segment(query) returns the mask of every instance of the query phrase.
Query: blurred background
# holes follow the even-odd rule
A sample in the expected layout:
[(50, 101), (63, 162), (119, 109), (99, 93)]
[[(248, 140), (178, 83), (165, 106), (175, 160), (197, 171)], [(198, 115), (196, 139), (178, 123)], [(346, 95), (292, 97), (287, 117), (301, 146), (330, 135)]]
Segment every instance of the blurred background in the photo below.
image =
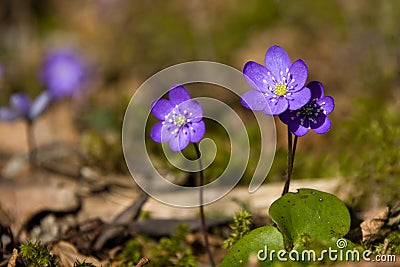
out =
[[(102, 172), (127, 174), (121, 146), (121, 127), (126, 106), (135, 91), (147, 78), (166, 67), (186, 61), (207, 60), (224, 63), (241, 70), (244, 64), (250, 60), (262, 63), (268, 47), (276, 43), (287, 51), (292, 60), (303, 58), (309, 67), (309, 80), (320, 80), (325, 86), (325, 93), (334, 97), (336, 108), (331, 116), (333, 127), (329, 133), (321, 136), (311, 133), (299, 140), (293, 179), (342, 177), (348, 205), (360, 208), (370, 204), (370, 200), (390, 204), (399, 199), (400, 175), (400, 46), (398, 19), (400, 15), (400, 2), (395, 0), (377, 1), (328, 1), (250, 0), (245, 1), (233, 0), (218, 1), (204, 0), (180, 1), (145, 0), (139, 1), (117, 0), (56, 1), (46, 0), (2, 0), (0, 6), (0, 106), (7, 106), (12, 93), (25, 92), (33, 99), (47, 88), (40, 75), (48, 52), (60, 49), (71, 49), (85, 64), (86, 77), (80, 93), (67, 100), (58, 102), (36, 121), (35, 133), (39, 147), (56, 141), (71, 144), (82, 154), (82, 164), (94, 167)], [(0, 167), (4, 167), (10, 158), (27, 151), (25, 129), (22, 121), (10, 123), (0, 122)], [(267, 182), (281, 181), (285, 175), (286, 153), (286, 131), (281, 122), (276, 121), (278, 132), (278, 150)], [(251, 177), (251, 165), (242, 182), (247, 183)]]

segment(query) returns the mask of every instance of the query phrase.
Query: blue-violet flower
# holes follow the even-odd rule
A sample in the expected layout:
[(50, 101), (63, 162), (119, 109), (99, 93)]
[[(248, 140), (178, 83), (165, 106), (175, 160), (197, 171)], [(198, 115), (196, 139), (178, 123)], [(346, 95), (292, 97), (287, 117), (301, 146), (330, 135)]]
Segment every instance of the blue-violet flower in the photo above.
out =
[(316, 133), (321, 134), (325, 133), (329, 131), (331, 127), (331, 122), (327, 115), (331, 113), (334, 109), (334, 99), (330, 96), (324, 96), (324, 88), (321, 82), (315, 81), (311, 81), (307, 86), (311, 91), (311, 98), (309, 102), (301, 108), (297, 110), (288, 110), (280, 115), (279, 116), (282, 122), (288, 125), (291, 132), (297, 136), (301, 136), (306, 135), (310, 128)]
[(265, 114), (272, 115), (278, 115), (287, 110), (296, 110), (300, 108), (309, 101), (311, 94), (309, 89), (304, 86), (306, 82), (308, 74), (308, 69), (304, 61), (299, 59), (292, 63), (286, 52), (280, 47), (275, 45), (270, 47), (267, 51), (265, 57), (265, 66), (252, 61), (247, 62), (243, 68), (243, 72), (245, 79), (255, 90), (249, 91), (242, 95), (242, 103), (246, 108), (254, 110), (262, 110)]
[(59, 100), (63, 98), (71, 96), (80, 89), (87, 76), (87, 71), (85, 63), (80, 56), (70, 49), (62, 49), (49, 52), (46, 56), (44, 64), (41, 73), (41, 78), (49, 93), (50, 98), (54, 100)]
[(42, 94), (35, 99), (32, 103), (27, 95), (23, 93), (16, 93), (11, 95), (10, 100), (10, 107), (0, 107), (0, 120), (10, 122), (19, 119), (25, 119), (30, 122), (39, 116), (46, 108), (49, 105), (50, 101), (47, 94)]
[(169, 100), (161, 99), (154, 101), (151, 106), (151, 111), (154, 116), (161, 120), (156, 124), (153, 127), (150, 133), (152, 139), (157, 142), (169, 142), (170, 149), (175, 152), (183, 150), (191, 142), (195, 143), (201, 140), (205, 132), (205, 124), (202, 119), (203, 113), (202, 107), (198, 101), (191, 99), (189, 94), (183, 86), (178, 85), (171, 88), (168, 94)]

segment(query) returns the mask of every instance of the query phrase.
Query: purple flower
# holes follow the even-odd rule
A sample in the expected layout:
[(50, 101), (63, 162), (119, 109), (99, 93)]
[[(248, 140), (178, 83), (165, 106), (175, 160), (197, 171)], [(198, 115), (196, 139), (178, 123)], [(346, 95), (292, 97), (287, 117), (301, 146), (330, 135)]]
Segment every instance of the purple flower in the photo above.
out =
[(86, 67), (83, 61), (74, 51), (67, 49), (53, 51), (47, 54), (41, 74), (41, 78), (47, 89), (51, 98), (57, 100), (71, 96), (80, 89), (87, 75)]
[(6, 121), (10, 122), (19, 119), (25, 119), (31, 122), (41, 114), (46, 108), (49, 104), (50, 100), (47, 93), (43, 93), (37, 97), (33, 103), (32, 103), (27, 95), (23, 93), (16, 93), (10, 96), (10, 107), (0, 107), (0, 120)]
[(154, 101), (151, 106), (151, 111), (154, 116), (161, 120), (156, 124), (153, 127), (150, 133), (152, 139), (157, 142), (169, 142), (170, 149), (173, 151), (181, 151), (191, 142), (195, 143), (201, 140), (205, 132), (205, 124), (202, 119), (203, 111), (199, 102), (191, 99), (189, 94), (183, 86), (178, 85), (171, 88), (168, 94), (169, 100), (161, 99)]
[(280, 46), (271, 46), (267, 51), (265, 57), (265, 67), (252, 61), (247, 62), (243, 68), (243, 72), (245, 79), (255, 90), (249, 91), (242, 95), (242, 104), (247, 108), (254, 110), (262, 110), (265, 114), (272, 115), (279, 115), (288, 109), (293, 110), (299, 109), (309, 101), (311, 94), (309, 89), (304, 86), (306, 82), (308, 74), (308, 70), (304, 61), (300, 59), (292, 63), (286, 52)]
[(279, 116), (282, 122), (288, 125), (291, 132), (297, 136), (303, 136), (311, 129), (316, 133), (321, 134), (325, 133), (329, 131), (331, 127), (331, 122), (327, 115), (331, 113), (334, 109), (334, 99), (330, 96), (324, 96), (324, 88), (321, 82), (313, 81), (306, 86), (311, 90), (311, 97), (309, 102), (301, 108), (297, 110), (288, 110)]

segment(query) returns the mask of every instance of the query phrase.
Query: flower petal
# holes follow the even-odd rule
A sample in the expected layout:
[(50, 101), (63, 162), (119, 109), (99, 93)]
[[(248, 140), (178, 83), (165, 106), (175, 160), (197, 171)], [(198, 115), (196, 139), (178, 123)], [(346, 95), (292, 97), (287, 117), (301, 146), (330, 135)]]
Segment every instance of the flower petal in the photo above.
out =
[(315, 116), (308, 120), (308, 127), (312, 129), (314, 129), (318, 128), (322, 125), (323, 125), (325, 121), (327, 116), (322, 112), (319, 112), (318, 116)]
[(11, 109), (7, 107), (1, 107), (0, 110), (0, 120), (10, 122), (22, 117), (23, 117), (23, 114), (21, 112), (21, 111), (15, 109)]
[(168, 95), (169, 99), (173, 105), (179, 104), (190, 99), (190, 96), (188, 92), (183, 86), (179, 85), (178, 86), (172, 87), (169, 92)]
[[(287, 110), (287, 111), (279, 115), (279, 117), (283, 123), (287, 124), (289, 128), (290, 131), (297, 136), (301, 136), (305, 135), (308, 131), (308, 128), (302, 125), (301, 125), (299, 117), (296, 117), (295, 111), (293, 111)], [(308, 120), (307, 119), (306, 124), (309, 124)]]
[(180, 127), (172, 123), (165, 122), (161, 130), (161, 142), (169, 142), (174, 136), (178, 135), (179, 130), (180, 132)]
[(150, 135), (153, 141), (160, 143), (162, 142), (162, 133), (163, 123), (164, 122), (160, 121), (154, 125), (151, 130)]
[(316, 100), (321, 98), (324, 94), (324, 88), (323, 84), (317, 81), (312, 81), (305, 87), (308, 87), (310, 89), (311, 93), (311, 99), (315, 99)]
[(184, 128), (180, 131), (179, 136), (179, 142), (180, 150), (182, 150), (186, 148), (189, 143), (190, 139), (190, 135), (188, 130)]
[(205, 124), (203, 120), (191, 124), (188, 128), (190, 135), (190, 142), (191, 142), (195, 143), (200, 141), (203, 137), (205, 133), (205, 128), (206, 130)]
[(282, 113), (287, 110), (288, 106), (288, 102), (285, 97), (280, 97), (278, 98), (271, 98), (268, 102), (267, 100), (268, 105), (267, 106), (263, 111), (265, 114), (270, 115), (278, 115)]
[(289, 126), (289, 130), (295, 135), (301, 137), (299, 136), (303, 136), (308, 133), (309, 129), (299, 124), (298, 127), (294, 128), (293, 126), (292, 128), (290, 124)]
[(327, 117), (325, 117), (325, 120), (323, 124), (319, 127), (315, 129), (313, 129), (314, 132), (318, 134), (323, 134), (329, 131), (331, 127), (331, 120)]
[(278, 46), (274, 45), (269, 48), (266, 53), (265, 58), (265, 65), (267, 69), (269, 69), (275, 78), (279, 79), (287, 72), (285, 71), (289, 69), (291, 65), (291, 61), (288, 55), (285, 50)]
[(263, 110), (268, 105), (267, 101), (264, 96), (264, 94), (257, 90), (252, 90), (243, 94), (241, 98), (241, 102), (243, 106), (249, 109), (254, 110)]
[(291, 110), (295, 110), (299, 109), (309, 102), (311, 95), (310, 89), (306, 87), (302, 87), (304, 88), (300, 90), (295, 92), (291, 92), (289, 93), (287, 98), (289, 103), (289, 109)]
[(152, 103), (152, 107), (151, 111), (155, 117), (156, 116), (158, 119), (163, 120), (164, 120), (167, 115), (171, 112), (174, 107), (171, 103), (170, 101), (164, 99), (160, 99), (155, 102)]
[(308, 69), (306, 64), (303, 60), (299, 59), (292, 64), (289, 70), (289, 72), (291, 75), (288, 85), (287, 85), (289, 90), (296, 90), (294, 91), (300, 90), (303, 88), (307, 80), (308, 74)]
[(285, 124), (289, 125), (291, 122), (292, 124), (295, 119), (298, 121), (296, 116), (295, 118), (295, 116), (294, 111), (288, 110), (286, 110), (286, 111), (280, 114), (279, 117), (281, 121)]
[(251, 61), (250, 61), (245, 64), (245, 65), (243, 69), (244, 79), (245, 77), (246, 82), (252, 86), (255, 89), (268, 94), (272, 94), (271, 90), (273, 90), (269, 88), (275, 88), (276, 79), (274, 83), (274, 77), (273, 77), (271, 72), (265, 67), (255, 62)]
[(48, 92), (46, 91), (42, 93), (41, 93), (33, 102), (28, 114), (28, 118), (31, 120), (33, 120), (41, 114), (49, 105), (51, 101), (51, 98)]
[(26, 94), (22, 93), (16, 93), (12, 95), (11, 94), (10, 101), (11, 108), (19, 111), (24, 114), (27, 114), (30, 108), (30, 100), (28, 96)]
[(330, 96), (325, 96), (317, 101), (316, 103), (321, 106), (324, 110), (326, 115), (330, 114), (334, 109), (335, 105), (334, 103), (334, 99)]
[(189, 133), (185, 127), (180, 130), (179, 134), (173, 136), (169, 141), (170, 149), (175, 152), (180, 151), (187, 147), (187, 146), (189, 143)]
[(67, 48), (49, 52), (46, 56), (43, 68), (42, 69), (41, 77), (49, 92), (51, 97), (54, 100), (59, 100), (65, 97), (71, 96), (80, 89), (87, 75), (86, 63), (83, 60), (79, 55), (70, 49)]
[(180, 113), (186, 117), (187, 118), (192, 120), (190, 121), (197, 121), (201, 120), (203, 115), (203, 111), (202, 107), (198, 101), (190, 99), (180, 104), (178, 108)]

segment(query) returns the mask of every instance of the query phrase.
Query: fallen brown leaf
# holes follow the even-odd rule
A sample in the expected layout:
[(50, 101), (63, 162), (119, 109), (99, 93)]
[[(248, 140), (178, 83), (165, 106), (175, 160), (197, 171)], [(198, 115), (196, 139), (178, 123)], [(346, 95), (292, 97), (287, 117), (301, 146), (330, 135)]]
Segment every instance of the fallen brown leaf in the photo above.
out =
[(80, 205), (79, 201), (74, 192), (60, 186), (47, 182), (23, 184), (14, 182), (7, 182), (0, 185), (0, 205), (5, 212), (6, 212), (12, 221), (11, 228), (14, 234), (18, 233), (29, 220), (42, 211), (69, 212), (78, 209)]
[(63, 241), (60, 241), (53, 246), (50, 252), (59, 257), (59, 265), (62, 267), (67, 267), (74, 266), (74, 261), (78, 260), (81, 262), (86, 261), (84, 262), (91, 263), (97, 266), (101, 266), (102, 264), (99, 260), (93, 257), (87, 256), (80, 254), (76, 248), (71, 244), (67, 242)]
[(390, 208), (386, 207), (384, 209), (380, 211), (380, 213), (373, 218), (365, 221), (361, 223), (360, 228), (361, 226), (362, 236), (362, 241), (368, 244), (373, 242), (381, 237), (381, 233), (380, 232), (386, 221), (389, 213), (389, 209)]

